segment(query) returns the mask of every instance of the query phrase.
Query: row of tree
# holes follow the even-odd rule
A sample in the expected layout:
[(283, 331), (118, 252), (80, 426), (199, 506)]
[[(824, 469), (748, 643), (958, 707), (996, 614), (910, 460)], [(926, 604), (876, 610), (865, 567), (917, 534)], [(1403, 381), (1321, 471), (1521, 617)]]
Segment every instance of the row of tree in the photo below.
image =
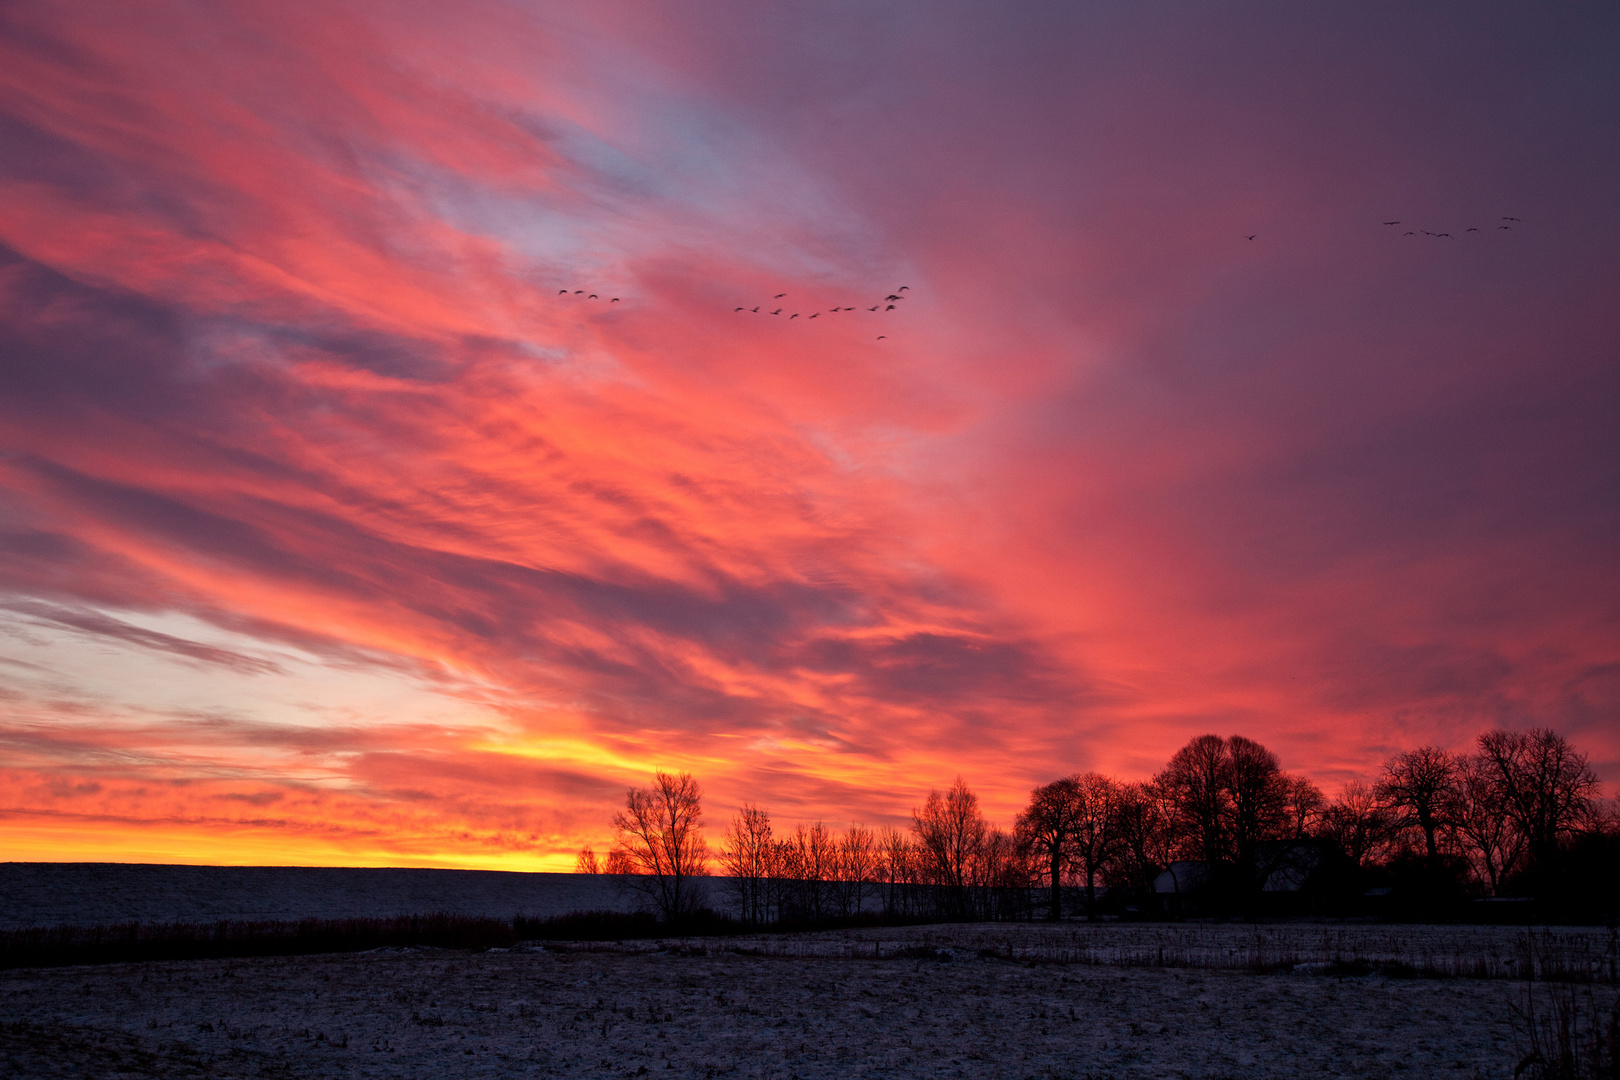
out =
[[(1309, 779), (1283, 771), (1275, 754), (1248, 737), (1199, 736), (1178, 750), (1159, 774), (1144, 782), (1126, 782), (1092, 771), (1037, 786), (1010, 832), (989, 825), (973, 792), (959, 779), (947, 792), (932, 791), (904, 829), (852, 827), (837, 833), (819, 822), (779, 833), (765, 810), (747, 804), (733, 817), (716, 852), (704, 839), (700, 787), (690, 775), (658, 774), (652, 788), (629, 790), (625, 808), (614, 816), (615, 845), (602, 866), (589, 848), (580, 853), (579, 870), (630, 875), (667, 919), (677, 919), (705, 901), (701, 879), (717, 868), (727, 879), (737, 913), (749, 923), (813, 923), (877, 910), (887, 917), (1026, 918), (1039, 907), (1055, 918), (1063, 912), (1065, 891), (1082, 893), (1086, 912), (1094, 915), (1101, 886), (1113, 900), (1151, 908), (1156, 882), (1192, 880), (1230, 909), (1246, 909), (1274, 873), (1331, 860), (1353, 872), (1342, 879), (1358, 887), (1395, 876), (1453, 895), (1497, 896), (1510, 887), (1549, 890), (1565, 878), (1584, 841), (1601, 840), (1598, 858), (1611, 858), (1620, 830), (1585, 756), (1553, 730), (1485, 732), (1469, 755), (1425, 745), (1386, 760), (1376, 783), (1349, 782), (1332, 801)], [(1176, 866), (1197, 868), (1197, 875), (1165, 873)]]

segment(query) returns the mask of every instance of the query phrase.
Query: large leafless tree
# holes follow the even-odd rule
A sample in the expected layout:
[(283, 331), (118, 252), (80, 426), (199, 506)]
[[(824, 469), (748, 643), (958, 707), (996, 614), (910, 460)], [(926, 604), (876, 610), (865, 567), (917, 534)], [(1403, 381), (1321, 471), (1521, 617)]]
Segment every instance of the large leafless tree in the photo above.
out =
[(1112, 857), (1119, 838), (1120, 785), (1110, 777), (1096, 772), (1089, 772), (1074, 778), (1077, 801), (1071, 858), (1086, 889), (1086, 911), (1088, 918), (1095, 918), (1096, 882), (1104, 867)]
[(1545, 727), (1524, 732), (1490, 731), (1478, 737), (1479, 752), (1506, 811), (1522, 833), (1534, 864), (1545, 869), (1554, 863), (1561, 843), (1589, 818), (1599, 791), (1599, 781), (1589, 766), (1586, 755), (1576, 750), (1564, 737)]
[(1050, 889), (1049, 918), (1056, 921), (1061, 918), (1063, 872), (1078, 828), (1079, 798), (1078, 783), (1075, 777), (1066, 777), (1033, 789), (1028, 806), (1020, 813), (1017, 824), (1019, 838), (1037, 858)]
[(1456, 756), (1440, 747), (1424, 746), (1394, 755), (1383, 765), (1383, 775), (1376, 789), (1379, 799), (1396, 813), (1399, 825), (1417, 827), (1423, 834), (1426, 854), (1432, 863), (1440, 856), (1439, 836), (1442, 829), (1448, 825), (1447, 809), (1454, 804), (1460, 764)]
[(767, 813), (751, 804), (746, 804), (733, 818), (725, 836), (720, 853), (720, 860), (730, 880), (742, 919), (749, 924), (763, 923), (771, 918), (769, 886), (777, 874), (777, 852), (772, 823)]
[(704, 838), (700, 786), (690, 774), (657, 773), (651, 788), (628, 788), (625, 808), (612, 818), (617, 841), (610, 864), (631, 870), (631, 885), (642, 890), (666, 922), (678, 923), (702, 903), (701, 878), (706, 874), (709, 851)]
[(928, 876), (941, 892), (942, 906), (948, 914), (958, 917), (968, 914), (968, 889), (983, 851), (988, 829), (975, 795), (959, 777), (945, 794), (933, 789), (922, 807), (914, 810), (912, 827)]

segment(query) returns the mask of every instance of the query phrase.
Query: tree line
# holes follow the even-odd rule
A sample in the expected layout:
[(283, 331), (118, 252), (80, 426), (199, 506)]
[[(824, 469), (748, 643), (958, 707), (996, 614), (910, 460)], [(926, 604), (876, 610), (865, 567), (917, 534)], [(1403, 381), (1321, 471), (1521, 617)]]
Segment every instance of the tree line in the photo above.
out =
[(766, 810), (749, 803), (735, 813), (716, 848), (705, 839), (700, 785), (688, 774), (658, 774), (651, 788), (632, 788), (613, 822), (615, 844), (603, 862), (588, 847), (580, 853), (577, 870), (625, 875), (669, 922), (691, 915), (708, 900), (703, 877), (723, 874), (732, 908), (745, 924), (817, 924), (869, 915), (890, 919), (1060, 918), (1067, 911), (1154, 914), (1168, 910), (1166, 894), (1210, 914), (1254, 913), (1274, 887), (1300, 894), (1311, 881), (1320, 901), (1344, 909), (1371, 894), (1394, 895), (1410, 914), (1441, 913), (1474, 898), (1531, 895), (1607, 910), (1614, 907), (1620, 854), (1620, 814), (1606, 802), (1586, 756), (1554, 730), (1484, 732), (1468, 754), (1427, 745), (1390, 756), (1373, 782), (1351, 781), (1331, 800), (1307, 777), (1286, 772), (1272, 750), (1244, 736), (1199, 735), (1177, 750), (1157, 776), (1131, 783), (1097, 772), (1075, 774), (1037, 786), (1010, 830), (993, 827), (964, 781), (931, 792), (904, 828), (852, 826), (839, 832), (820, 822), (779, 830)]

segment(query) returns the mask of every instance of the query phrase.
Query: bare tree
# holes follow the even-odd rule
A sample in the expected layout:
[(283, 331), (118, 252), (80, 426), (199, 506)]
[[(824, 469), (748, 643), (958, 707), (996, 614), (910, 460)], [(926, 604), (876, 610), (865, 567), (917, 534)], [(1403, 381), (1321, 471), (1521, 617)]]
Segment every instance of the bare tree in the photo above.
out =
[(769, 814), (750, 804), (746, 804), (733, 818), (726, 834), (720, 854), (721, 862), (731, 880), (741, 916), (745, 922), (756, 925), (769, 920), (769, 885), (776, 872), (776, 848)]
[(1460, 763), (1454, 755), (1439, 747), (1425, 746), (1394, 755), (1383, 765), (1383, 776), (1376, 790), (1378, 797), (1387, 805), (1399, 813), (1401, 826), (1414, 825), (1423, 832), (1426, 854), (1431, 862), (1437, 861), (1439, 853), (1438, 832), (1447, 823), (1446, 809), (1453, 804)]
[(1215, 734), (1196, 737), (1175, 753), (1155, 782), (1164, 794), (1171, 809), (1173, 826), (1188, 854), (1213, 864), (1225, 860), (1229, 854), (1230, 825), (1229, 764), (1224, 740)]
[(701, 789), (693, 777), (686, 773), (675, 775), (657, 772), (652, 788), (628, 788), (625, 809), (615, 814), (613, 824), (616, 834), (615, 854), (623, 853), (619, 862), (634, 869), (633, 884), (642, 889), (667, 922), (674, 923), (696, 909), (701, 898), (695, 879), (706, 875), (708, 849), (702, 833)]
[(596, 875), (601, 873), (601, 868), (597, 857), (591, 847), (587, 845), (581, 849), (576, 858), (575, 873)]
[(1287, 811), (1290, 832), (1295, 840), (1309, 836), (1315, 829), (1328, 802), (1317, 784), (1305, 777), (1296, 775), (1285, 775)]
[(1018, 817), (1017, 826), (1019, 836), (1038, 858), (1050, 890), (1049, 919), (1061, 919), (1061, 893), (1063, 869), (1069, 859), (1074, 836), (1078, 827), (1079, 793), (1077, 780), (1073, 777), (1067, 777), (1036, 788), (1031, 792), (1030, 803)]
[(1457, 778), (1444, 812), (1448, 820), (1454, 823), (1476, 878), (1490, 895), (1498, 895), (1503, 881), (1517, 868), (1524, 852), (1524, 837), (1508, 812), (1496, 788), (1491, 764), (1482, 757), (1470, 756), (1460, 760)]
[(1255, 859), (1256, 847), (1261, 841), (1278, 838), (1286, 829), (1290, 819), (1288, 799), (1290, 784), (1274, 753), (1258, 742), (1235, 734), (1226, 741), (1227, 768), (1227, 787), (1231, 811), (1230, 831), (1233, 857), (1240, 865), (1251, 866)]
[(834, 855), (836, 890), (836, 897), (840, 915), (846, 918), (861, 914), (870, 886), (877, 874), (877, 853), (876, 840), (871, 830), (858, 826), (852, 826), (837, 840)]
[(1324, 831), (1358, 867), (1364, 867), (1388, 841), (1391, 831), (1388, 814), (1372, 788), (1360, 781), (1351, 781), (1344, 786), (1337, 800), (1324, 812), (1323, 823)]
[(1599, 792), (1599, 781), (1589, 766), (1586, 755), (1576, 750), (1564, 737), (1545, 727), (1524, 732), (1492, 731), (1479, 736), (1480, 755), (1488, 765), (1494, 785), (1510, 815), (1525, 838), (1534, 865), (1545, 869), (1555, 863), (1560, 842), (1575, 832), (1590, 815)]
[(1118, 840), (1118, 819), (1121, 789), (1116, 781), (1100, 773), (1089, 772), (1074, 778), (1077, 797), (1074, 831), (1070, 847), (1072, 859), (1086, 888), (1086, 907), (1088, 919), (1095, 917), (1095, 889), (1097, 877), (1112, 855)]
[(1139, 892), (1150, 891), (1155, 878), (1171, 861), (1174, 842), (1167, 799), (1154, 782), (1124, 785), (1119, 796), (1117, 817), (1119, 837), (1114, 865), (1119, 880)]
[(919, 851), (931, 880), (941, 892), (942, 907), (952, 916), (961, 917), (966, 914), (971, 870), (982, 851), (988, 827), (979, 808), (977, 797), (959, 776), (948, 792), (931, 791), (923, 807), (913, 811), (913, 831), (917, 838)]
[(892, 917), (910, 913), (916, 878), (914, 848), (905, 833), (891, 826), (884, 826), (879, 832), (877, 840), (879, 870), (884, 884), (883, 906), (885, 915)]

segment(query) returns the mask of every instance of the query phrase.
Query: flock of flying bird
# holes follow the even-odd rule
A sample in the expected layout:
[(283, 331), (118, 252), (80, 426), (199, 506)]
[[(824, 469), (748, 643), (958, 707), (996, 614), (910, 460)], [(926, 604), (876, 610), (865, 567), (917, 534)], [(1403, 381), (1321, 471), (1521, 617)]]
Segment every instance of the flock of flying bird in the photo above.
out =
[[(905, 294), (910, 290), (910, 286), (901, 286), (892, 293), (886, 296), (870, 307), (863, 309), (868, 312), (884, 312), (896, 310), (898, 305), (906, 299)], [(565, 289), (558, 289), (558, 297), (582, 297), (587, 300), (599, 300), (601, 295), (581, 289)], [(863, 308), (855, 306), (840, 306), (808, 314), (807, 320), (837, 313), (854, 312)], [(757, 305), (750, 308), (745, 305), (736, 307), (735, 312), (761, 313), (762, 309), (770, 305)], [(780, 306), (767, 314), (781, 316), (786, 308)], [(788, 316), (788, 322), (802, 317), (802, 313), (794, 312)], [(773, 296), (773, 300), (783, 300), (788, 294), (784, 292)], [(623, 298), (611, 297), (607, 303), (619, 303)], [(885, 340), (888, 335), (878, 335), (877, 340)]]
[[(870, 307), (852, 306), (839, 306), (814, 312), (806, 316), (799, 312), (788, 314), (787, 322), (804, 317), (807, 321), (827, 315), (855, 312), (861, 310), (871, 313), (893, 311), (906, 299), (905, 294), (910, 290), (910, 286), (901, 286)], [(764, 313), (780, 317), (788, 308), (779, 307), (767, 312), (762, 311), (768, 304), (751, 306), (741, 305), (734, 308), (734, 313)], [(1433, 238), (1454, 238), (1453, 233), (1415, 229), (1402, 232), (1403, 237), (1421, 235)], [(599, 300), (601, 295), (581, 289), (565, 289), (558, 290), (558, 296), (581, 296), (588, 300)], [(1510, 230), (1521, 221), (1518, 217), (1503, 215), (1496, 230)], [(1386, 227), (1403, 225), (1401, 220), (1382, 221)], [(779, 301), (786, 298), (788, 293), (773, 294), (772, 301)], [(1468, 233), (1483, 232), (1480, 228), (1471, 226), (1464, 231)], [(1244, 234), (1245, 239), (1254, 241), (1258, 234)], [(621, 297), (611, 297), (607, 303), (620, 303)], [(877, 340), (884, 340), (888, 335), (878, 335)]]
[[(901, 286), (892, 293), (884, 297), (871, 307), (855, 306), (835, 307), (804, 316), (808, 320), (818, 318), (822, 316), (863, 310), (869, 313), (893, 311), (906, 299), (904, 294), (911, 290), (909, 286)], [(780, 307), (768, 312), (762, 312), (762, 308), (769, 307), (768, 303), (751, 307), (745, 305), (734, 308), (734, 313), (765, 313), (775, 316), (781, 316), (788, 308)], [(803, 317), (801, 312), (794, 312), (787, 317), (787, 322)], [(778, 301), (788, 296), (786, 292), (773, 295), (773, 301)], [(888, 335), (878, 335), (877, 340), (884, 340)]]
[[(1420, 229), (1404, 231), (1403, 236), (1410, 236), (1421, 235), (1433, 238), (1455, 238), (1451, 232), (1436, 232)], [(1496, 230), (1511, 230), (1514, 225), (1506, 223), (1520, 223), (1520, 219), (1516, 217), (1503, 215), (1500, 220), (1505, 223), (1497, 226)], [(1399, 226), (1404, 223), (1398, 220), (1381, 222), (1385, 226)], [(1481, 228), (1470, 226), (1464, 232), (1482, 232)], [(1256, 239), (1258, 234), (1244, 234), (1245, 239), (1252, 241)]]
[[(1420, 229), (1406, 231), (1401, 235), (1408, 236), (1421, 235), (1434, 238), (1454, 238), (1450, 232), (1435, 232)], [(1509, 216), (1502, 216), (1502, 222), (1520, 223), (1520, 218)], [(1399, 226), (1404, 224), (1400, 221), (1386, 221), (1381, 224), (1388, 226)], [(1495, 227), (1499, 230), (1511, 230), (1512, 224), (1501, 224)], [(1464, 232), (1482, 232), (1480, 228), (1470, 226)]]

